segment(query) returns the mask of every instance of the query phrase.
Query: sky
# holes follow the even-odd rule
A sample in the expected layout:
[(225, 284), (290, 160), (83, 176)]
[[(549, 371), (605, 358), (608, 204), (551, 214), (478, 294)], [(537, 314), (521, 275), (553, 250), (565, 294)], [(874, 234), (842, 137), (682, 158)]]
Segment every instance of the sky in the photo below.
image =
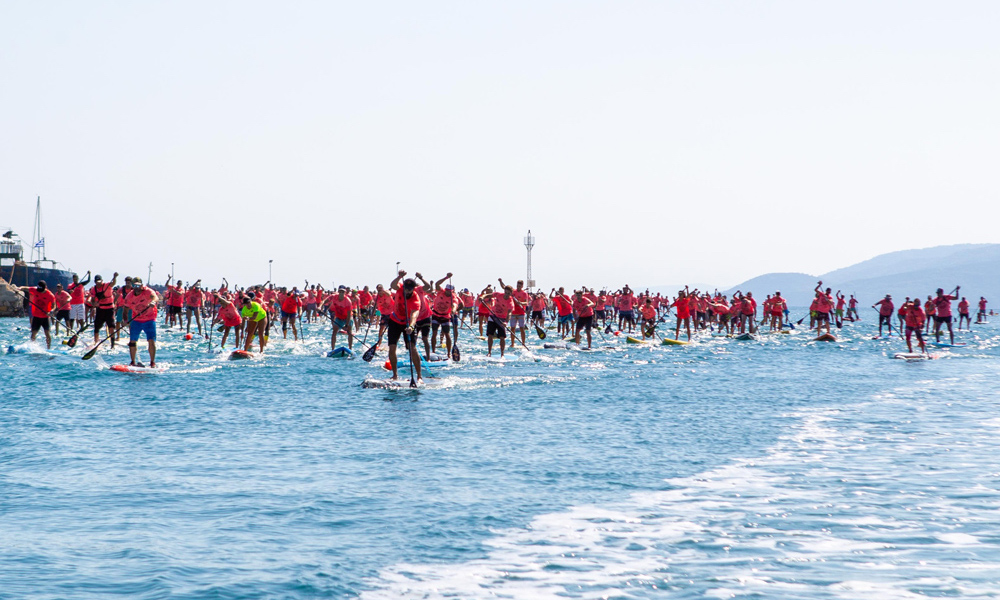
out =
[(0, 223), (30, 240), (36, 197), (41, 195), (47, 254), (73, 270), (143, 275), (161, 283), (173, 266), (177, 279), (246, 284), (266, 281), (270, 259), (276, 283), (371, 284), (391, 280), (396, 266), (436, 278), (452, 271), (460, 287), (525, 278), (525, 232), (536, 235), (532, 272), (539, 286), (646, 286), (705, 281), (725, 288), (766, 272), (823, 273), (885, 252), (943, 244), (1000, 242), (997, 166), (1000, 161), (1000, 2), (527, 2), (242, 2), (0, 2)]

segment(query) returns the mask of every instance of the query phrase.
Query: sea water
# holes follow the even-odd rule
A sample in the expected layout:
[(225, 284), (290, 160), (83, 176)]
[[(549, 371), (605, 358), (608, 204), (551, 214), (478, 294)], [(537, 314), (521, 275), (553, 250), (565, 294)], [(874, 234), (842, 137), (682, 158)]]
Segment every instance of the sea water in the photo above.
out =
[(847, 598), (1000, 597), (1000, 334), (991, 324), (958, 335), (968, 346), (935, 352), (938, 359), (912, 363), (890, 358), (906, 348), (899, 339), (873, 340), (873, 322), (846, 324), (835, 343), (816, 343), (805, 328), (748, 342), (700, 334), (690, 346), (631, 345), (620, 336), (595, 335), (594, 350), (544, 350), (534, 334), (502, 358), (485, 356), (485, 342), (463, 329), (459, 364), (432, 363), (433, 385), (417, 391), (361, 389), (364, 378), (386, 378), (384, 352), (374, 360), (328, 358), (330, 327), (306, 323), (304, 341), (283, 340), (275, 329), (263, 359), (229, 361), (203, 338), (160, 327), (158, 361), (167, 371), (148, 374), (113, 373), (107, 366), (127, 361), (124, 347), (104, 345), (93, 360), (81, 361), (89, 336), (66, 355), (27, 345), (27, 320), (0, 320), (0, 350), (14, 344), (20, 353), (0, 355), (0, 598)]

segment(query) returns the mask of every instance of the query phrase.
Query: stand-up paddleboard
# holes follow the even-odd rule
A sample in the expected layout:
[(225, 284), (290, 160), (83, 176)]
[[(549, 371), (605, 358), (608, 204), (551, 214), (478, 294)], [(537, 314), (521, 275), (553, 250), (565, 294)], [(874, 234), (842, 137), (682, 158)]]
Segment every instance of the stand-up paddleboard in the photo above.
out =
[(114, 372), (143, 374), (141, 373), (161, 373), (165, 371), (166, 367), (150, 367), (122, 364), (110, 365), (109, 369)]
[(964, 347), (968, 345), (965, 343), (960, 343), (952, 344), (944, 342), (931, 342), (930, 345), (940, 348), (947, 348)]
[[(421, 375), (426, 378), (433, 378), (437, 376), (432, 372), (428, 363), (422, 355), (420, 356)], [(397, 371), (401, 374), (404, 369), (410, 369), (410, 361), (407, 360), (397, 359)], [(387, 359), (383, 365), (383, 369), (387, 371), (391, 371), (391, 362)]]
[(446, 361), (450, 360), (450, 357), (444, 354), (440, 354), (435, 352), (430, 354), (430, 362), (439, 362)]
[(627, 336), (626, 339), (626, 343), (633, 344), (644, 344), (648, 343), (648, 341), (637, 338), (631, 336)]
[(353, 351), (346, 347), (339, 347), (332, 350), (327, 353), (327, 357), (336, 358), (353, 358), (355, 354)]
[(568, 345), (566, 342), (547, 342), (543, 344), (543, 349), (567, 349)]
[(253, 358), (253, 353), (242, 350), (234, 350), (229, 356), (229, 360), (242, 360), (249, 359)]
[(754, 340), (754, 336), (752, 334), (748, 333), (743, 333), (738, 335), (737, 335), (733, 338), (738, 341), (749, 341)]
[(397, 380), (368, 378), (361, 382), (362, 389), (373, 389), (396, 390), (404, 391), (405, 390), (421, 390), (435, 387), (435, 382), (429, 382), (425, 380), (417, 382), (417, 387), (413, 389), (410, 385), (410, 380), (401, 377)]
[(687, 345), (691, 342), (687, 341), (684, 341), (667, 338), (664, 338), (661, 343), (661, 345)]
[(7, 354), (21, 354), (40, 353), (44, 351), (40, 345), (32, 342), (20, 343), (22, 344), (10, 345), (7, 348)]
[(821, 342), (836, 342), (837, 338), (831, 334), (827, 333), (817, 337), (812, 341)]
[(908, 352), (904, 353), (897, 353), (891, 358), (896, 359), (900, 359), (909, 361), (926, 360), (934, 359), (936, 357), (930, 354), (920, 353), (911, 353)]

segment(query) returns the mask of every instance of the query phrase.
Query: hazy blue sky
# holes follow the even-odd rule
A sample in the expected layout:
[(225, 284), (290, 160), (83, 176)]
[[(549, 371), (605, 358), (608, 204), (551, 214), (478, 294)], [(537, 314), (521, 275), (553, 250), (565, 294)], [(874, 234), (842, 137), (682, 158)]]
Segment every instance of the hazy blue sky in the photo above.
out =
[(1000, 241), (997, 231), (1000, 122), (1000, 3), (996, 2), (532, 2), (1, 2), (0, 14), (0, 222), (30, 239), (35, 196), (42, 195), (49, 255), (77, 270), (146, 274), (149, 261), (159, 282), (174, 262), (179, 279), (263, 281), (271, 258), (278, 282), (371, 283), (390, 279), (395, 263), (436, 277), (451, 269), (462, 286), (523, 277), (525, 230), (536, 233), (535, 277), (542, 287), (708, 281), (725, 286), (767, 271), (825, 272), (891, 250), (951, 243)]

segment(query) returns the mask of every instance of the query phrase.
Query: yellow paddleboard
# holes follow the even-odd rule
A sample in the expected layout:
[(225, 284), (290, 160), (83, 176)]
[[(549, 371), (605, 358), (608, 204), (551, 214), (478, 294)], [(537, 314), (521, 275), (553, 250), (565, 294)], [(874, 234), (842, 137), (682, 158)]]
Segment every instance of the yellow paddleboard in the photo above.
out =
[(669, 338), (664, 338), (662, 341), (662, 345), (687, 345), (691, 342), (671, 339)]
[(629, 336), (626, 337), (626, 342), (632, 344), (642, 344), (647, 343), (646, 341), (636, 338)]

